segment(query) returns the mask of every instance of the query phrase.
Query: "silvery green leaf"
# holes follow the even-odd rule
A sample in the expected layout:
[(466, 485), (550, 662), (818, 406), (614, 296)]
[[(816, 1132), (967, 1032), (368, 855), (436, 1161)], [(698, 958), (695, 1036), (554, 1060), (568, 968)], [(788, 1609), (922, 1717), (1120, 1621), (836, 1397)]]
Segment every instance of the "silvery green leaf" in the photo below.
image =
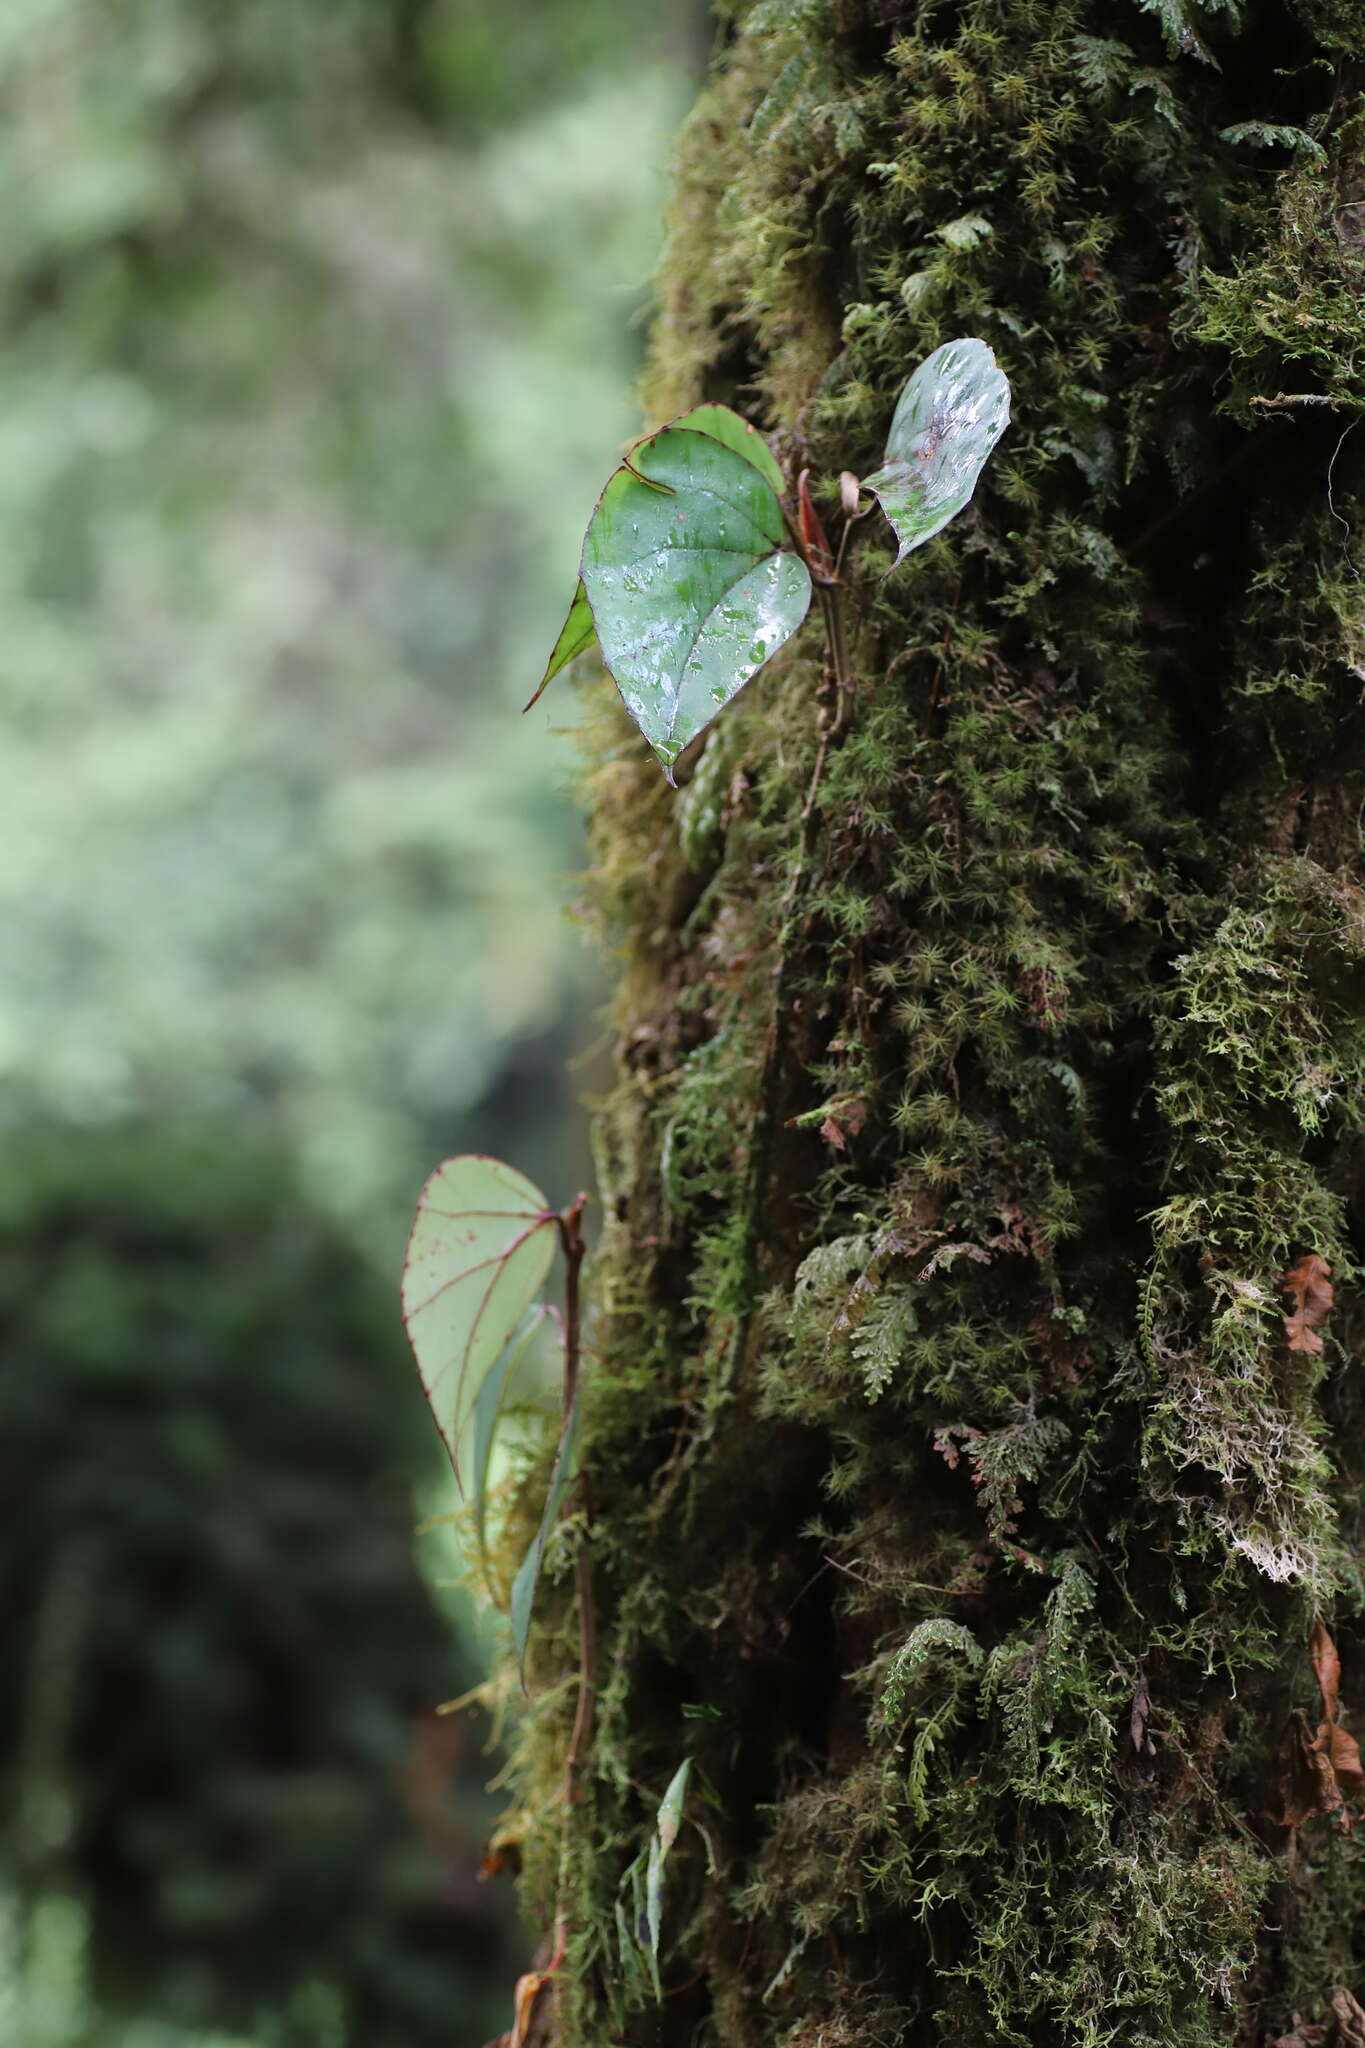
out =
[(578, 1406), (576, 1401), (563, 1423), (538, 1531), (518, 1571), (512, 1587), (510, 1606), (514, 1643), (520, 1676), (525, 1684), (525, 1654), (533, 1603), (545, 1550), (572, 1473)]
[(1010, 388), (989, 347), (977, 338), (946, 342), (916, 370), (901, 392), (887, 441), (884, 467), (862, 481), (876, 496), (898, 537), (897, 562), (942, 530), (971, 499), (983, 467), (1009, 421)]
[(458, 1478), (460, 1445), (471, 1399), (513, 1336), (544, 1281), (556, 1248), (556, 1218), (539, 1189), (521, 1173), (495, 1159), (471, 1154), (449, 1158), (433, 1173), (423, 1190), (408, 1243), (401, 1284), (402, 1311), (426, 1394)]
[(771, 454), (744, 422), (715, 406), (698, 409), (706, 416), (702, 430), (681, 422), (642, 440), (608, 482), (586, 532), (581, 572), (601, 651), (630, 713), (672, 780), (677, 757), (800, 625), (810, 604), (811, 580), (804, 561), (788, 546)]

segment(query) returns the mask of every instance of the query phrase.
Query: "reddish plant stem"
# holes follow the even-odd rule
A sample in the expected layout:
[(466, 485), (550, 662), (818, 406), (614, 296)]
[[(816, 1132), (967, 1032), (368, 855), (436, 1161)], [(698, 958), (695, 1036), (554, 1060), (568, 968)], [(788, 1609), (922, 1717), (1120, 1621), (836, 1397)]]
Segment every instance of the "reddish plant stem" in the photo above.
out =
[[(590, 1552), (591, 1503), (586, 1474), (578, 1482), (583, 1523), (575, 1563), (580, 1645), (578, 1701), (566, 1767), (567, 1791), (570, 1804), (581, 1798), (581, 1771), (592, 1739), (596, 1682), (596, 1628)], [(566, 1429), (577, 1397), (581, 1356), (581, 1269), (586, 1247), (581, 1231), (581, 1219), (588, 1197), (581, 1193), (568, 1210), (556, 1218), (565, 1262), (563, 1412)]]

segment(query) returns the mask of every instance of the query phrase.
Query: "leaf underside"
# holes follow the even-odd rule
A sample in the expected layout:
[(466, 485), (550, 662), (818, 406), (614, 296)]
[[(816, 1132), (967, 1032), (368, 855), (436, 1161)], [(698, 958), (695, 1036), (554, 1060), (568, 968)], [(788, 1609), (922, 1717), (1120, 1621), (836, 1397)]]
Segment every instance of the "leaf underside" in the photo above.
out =
[(898, 561), (936, 535), (971, 499), (983, 466), (1009, 421), (1010, 389), (989, 347), (977, 338), (944, 343), (916, 370), (901, 392), (887, 441), (884, 466), (862, 482), (874, 493), (898, 537)]
[(401, 1288), (404, 1319), (428, 1400), (459, 1480), (459, 1448), (471, 1405), (486, 1375), (501, 1357), (543, 1284), (556, 1247), (555, 1217), (538, 1188), (515, 1169), (481, 1155), (459, 1155), (444, 1162), (425, 1184), (408, 1243)]
[(602, 653), (629, 711), (671, 779), (678, 756), (799, 626), (809, 606), (812, 585), (804, 562), (786, 547), (781, 504), (771, 476), (781, 474), (761, 438), (724, 407), (697, 408), (701, 425), (670, 425), (639, 443), (605, 488), (585, 536), (581, 573)]

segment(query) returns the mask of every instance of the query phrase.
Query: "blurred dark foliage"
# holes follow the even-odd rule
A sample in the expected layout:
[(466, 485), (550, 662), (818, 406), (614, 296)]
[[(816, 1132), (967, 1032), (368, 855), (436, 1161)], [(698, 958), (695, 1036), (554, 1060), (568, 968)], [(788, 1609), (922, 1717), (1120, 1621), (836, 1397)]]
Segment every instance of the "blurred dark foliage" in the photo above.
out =
[(437, 1721), (431, 1707), (468, 1679), (412, 1558), (411, 1472), (426, 1447), (426, 1418), (413, 1399), (389, 1289), (362, 1268), (349, 1245), (303, 1201), (280, 1162), (223, 1134), (178, 1135), (51, 1130), (9, 1149), (0, 1168), (0, 1486), (8, 1528), (0, 1579), (8, 1639), (0, 1680), (10, 1878), (22, 1896), (60, 1882), (86, 1901), (93, 1991), (109, 2008), (243, 2029), (308, 1983), (328, 1985), (354, 2048), (449, 2048), (491, 2033), (516, 1964), (495, 1894), (474, 1882), (482, 1818), (476, 1786), (488, 1769), (461, 1720)]
[(561, 908), (579, 849), (557, 707), (518, 716), (562, 616), (580, 533), (612, 450), (637, 424), (630, 390), (670, 135), (706, 36), (704, 4), (644, 10), (629, 0), (47, 0), (0, 14), (0, 727), (0, 1330), (0, 1477), (8, 1537), (0, 1553), (0, 2048), (471, 2048), (505, 2025), (521, 1949), (498, 1886), (476, 1886), (487, 1760), (478, 1723), (432, 1711), (480, 1675), (412, 1563), (413, 1497), (439, 1456), (399, 1327), (393, 1267), (422, 1175), (442, 1152), (481, 1147), (515, 1158), (562, 1197), (582, 1178), (567, 1076), (593, 986)]

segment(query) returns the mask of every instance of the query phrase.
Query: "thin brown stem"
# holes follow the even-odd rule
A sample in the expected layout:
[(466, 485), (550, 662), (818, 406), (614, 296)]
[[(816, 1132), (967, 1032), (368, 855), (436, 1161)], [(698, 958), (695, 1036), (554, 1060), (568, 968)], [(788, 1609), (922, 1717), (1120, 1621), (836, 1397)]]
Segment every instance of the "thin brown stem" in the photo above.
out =
[(579, 1367), (581, 1356), (581, 1302), (580, 1289), (581, 1269), (586, 1247), (581, 1232), (581, 1218), (588, 1199), (586, 1194), (580, 1193), (568, 1210), (555, 1218), (565, 1263), (564, 1301), (564, 1333), (563, 1411), (566, 1422), (577, 1394)]
[(841, 580), (843, 567), (849, 544), (855, 528), (866, 519), (875, 507), (870, 505), (864, 509), (846, 516), (834, 562), (833, 577), (836, 584)]
[[(575, 1564), (575, 1579), (579, 1619), (579, 1684), (578, 1701), (566, 1767), (567, 1798), (571, 1805), (581, 1798), (581, 1772), (592, 1738), (595, 1707), (597, 1651), (595, 1609), (591, 1568), (591, 1500), (586, 1475), (578, 1480), (582, 1524)], [(565, 1263), (564, 1308), (563, 1426), (567, 1428), (577, 1398), (581, 1357), (581, 1268), (586, 1249), (580, 1223), (588, 1196), (580, 1194), (570, 1208), (556, 1219)]]
[(1258, 395), (1250, 397), (1249, 404), (1265, 411), (1295, 408), (1316, 408), (1353, 410), (1358, 411), (1364, 409), (1360, 400), (1345, 396), (1305, 393), (1280, 393), (1270, 396)]

